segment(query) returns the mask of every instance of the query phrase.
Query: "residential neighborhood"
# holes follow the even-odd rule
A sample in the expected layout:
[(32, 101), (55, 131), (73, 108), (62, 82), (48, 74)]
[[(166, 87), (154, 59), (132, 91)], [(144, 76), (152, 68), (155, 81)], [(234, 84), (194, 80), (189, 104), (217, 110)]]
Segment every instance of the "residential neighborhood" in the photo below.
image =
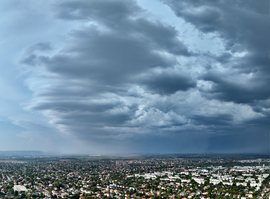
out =
[(0, 162), (0, 198), (74, 198), (78, 199), (99, 198), (182, 198), (242, 198), (269, 198), (270, 191), (269, 178), (270, 180), (269, 172), (270, 168), (268, 159), (251, 161), (241, 160), (232, 160), (200, 158), (159, 158), (117, 159), (113, 158), (109, 159), (104, 159), (100, 158), (95, 160), (83, 159), (67, 159), (55, 160), (45, 159), (41, 161), (4, 161)]

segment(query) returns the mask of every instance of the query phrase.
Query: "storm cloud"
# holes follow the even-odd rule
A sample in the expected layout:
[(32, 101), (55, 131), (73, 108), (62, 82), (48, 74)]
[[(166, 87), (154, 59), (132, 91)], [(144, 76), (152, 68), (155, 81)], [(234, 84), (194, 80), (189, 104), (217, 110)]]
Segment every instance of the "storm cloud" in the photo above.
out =
[[(158, 2), (165, 6), (169, 6), (176, 20), (182, 20), (181, 24), (168, 23), (169, 19), (157, 19), (136, 1), (113, 0), (79, 1), (66, 0), (50, 3), (51, 18), (62, 23), (79, 24), (62, 33), (66, 36), (61, 45), (50, 39), (39, 40), (23, 48), (19, 62), (22, 68), (30, 73), (25, 82), (34, 94), (31, 99), (24, 107), (29, 111), (38, 112), (50, 119), (49, 123), (63, 134), (71, 135), (86, 144), (91, 142), (102, 147), (122, 146), (114, 152), (125, 150), (129, 152), (231, 152), (252, 152), (256, 147), (248, 148), (257, 131), (264, 138), (269, 129), (270, 109), (270, 69), (270, 20), (266, 11), (267, 1), (230, 1), (224, 0), (214, 1), (164, 0)], [(268, 148), (264, 142), (265, 147), (260, 147), (254, 151), (264, 151)], [(241, 142), (242, 135), (247, 138), (246, 142)], [(164, 141), (163, 151), (158, 148)], [(254, 143), (260, 146), (260, 138)]]

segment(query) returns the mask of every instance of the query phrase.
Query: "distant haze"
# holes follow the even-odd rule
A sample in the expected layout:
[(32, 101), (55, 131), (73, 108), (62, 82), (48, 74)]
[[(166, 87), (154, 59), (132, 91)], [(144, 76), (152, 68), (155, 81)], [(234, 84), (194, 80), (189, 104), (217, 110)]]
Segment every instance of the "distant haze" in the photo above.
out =
[(0, 156), (3, 156), (1, 155), (6, 156), (41, 156), (46, 155), (46, 154), (40, 151), (0, 151)]

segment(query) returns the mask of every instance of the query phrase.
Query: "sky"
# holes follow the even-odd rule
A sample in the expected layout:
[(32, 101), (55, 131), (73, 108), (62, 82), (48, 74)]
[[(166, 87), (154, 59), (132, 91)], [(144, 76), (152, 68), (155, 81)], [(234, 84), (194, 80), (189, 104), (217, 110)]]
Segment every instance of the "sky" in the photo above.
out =
[(9, 0), (0, 2), (0, 71), (0, 150), (36, 150), (53, 153), (68, 154), (99, 154), (103, 155), (124, 154), (189, 153), (269, 153), (270, 115), (270, 17), (268, 0), (193, 0), (90, 0), (66, 0), (52, 1), (31, 0), (25, 1)]

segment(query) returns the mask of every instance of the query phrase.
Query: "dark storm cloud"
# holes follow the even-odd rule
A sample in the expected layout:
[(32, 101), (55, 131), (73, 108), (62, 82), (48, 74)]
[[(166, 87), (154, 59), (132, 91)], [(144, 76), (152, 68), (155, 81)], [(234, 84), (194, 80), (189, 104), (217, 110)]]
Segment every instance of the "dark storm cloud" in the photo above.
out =
[(99, 112), (103, 112), (107, 110), (109, 110), (121, 105), (122, 104), (116, 103), (88, 103), (81, 103), (75, 102), (69, 101), (71, 102), (60, 101), (62, 102), (57, 101), (55, 102), (51, 101), (46, 103), (47, 102), (40, 103), (34, 107), (31, 108), (34, 110), (48, 110), (52, 109), (61, 112), (72, 112), (76, 111), (83, 112), (93, 112), (91, 113)]
[(219, 126), (228, 125), (232, 124), (233, 120), (233, 119), (232, 115), (226, 114), (217, 114), (215, 115), (208, 116), (204, 115), (195, 115), (191, 116), (191, 118), (196, 125), (208, 125)]
[(64, 99), (60, 101), (59, 100), (55, 102), (52, 101), (40, 103), (30, 109), (37, 110), (41, 111), (52, 110), (55, 118), (58, 118), (55, 124), (62, 124), (68, 126), (81, 126), (81, 125), (85, 126), (85, 129), (90, 129), (96, 126), (102, 127), (105, 126), (117, 126), (122, 125), (128, 120), (130, 120), (137, 108), (136, 104), (130, 105), (128, 108), (127, 106), (125, 112), (122, 108), (126, 105), (120, 102), (92, 102), (70, 101), (64, 101)]
[[(153, 45), (159, 48), (164, 49), (174, 54), (189, 56), (193, 55), (181, 41), (177, 37), (178, 33), (174, 28), (160, 22), (151, 22), (144, 18), (137, 16), (144, 11), (136, 5), (135, 1), (131, 0), (128, 4), (120, 0), (108, 1), (102, 0), (100, 1), (67, 1), (56, 5), (56, 16), (61, 19), (66, 20), (84, 20), (95, 21), (105, 26), (118, 33), (122, 37), (130, 37), (129, 36), (136, 37), (144, 42), (150, 43), (147, 45)], [(88, 37), (88, 34), (84, 35)]]
[[(27, 107), (33, 110), (40, 111), (52, 118), (51, 122), (63, 131), (70, 132), (81, 137), (88, 135), (92, 137), (128, 134), (138, 130), (132, 130), (132, 128), (142, 128), (137, 124), (133, 124), (143, 113), (138, 113), (140, 104), (138, 100), (145, 100), (138, 90), (145, 88), (153, 94), (167, 95), (180, 91), (186, 91), (196, 86), (196, 80), (186, 73), (171, 72), (172, 68), (179, 64), (175, 56), (191, 57), (195, 55), (179, 40), (177, 29), (158, 21), (151, 21), (143, 17), (143, 10), (138, 7), (134, 1), (108, 1), (65, 1), (55, 5), (56, 17), (62, 20), (76, 20), (95, 23), (71, 31), (68, 35), (68, 40), (65, 46), (57, 53), (51, 56), (43, 55), (36, 51), (50, 50), (50, 45), (40, 43), (29, 47), (21, 62), (25, 64), (38, 66), (37, 70), (44, 69), (54, 75), (43, 89), (36, 91), (36, 97), (32, 104)], [(165, 123), (149, 125), (153, 127), (157, 125), (164, 128), (169, 125), (182, 125), (187, 122), (182, 120), (174, 113), (169, 113)], [(158, 74), (154, 73), (155, 69), (164, 71)], [(152, 108), (145, 107), (142, 111), (148, 111)], [(140, 122), (143, 126), (148, 124), (144, 122)], [(160, 118), (165, 113), (160, 112)]]
[(51, 51), (53, 49), (51, 43), (47, 42), (38, 42), (40, 43), (36, 43), (30, 46), (25, 50), (25, 54), (21, 60), (19, 61), (23, 64), (29, 65), (32, 66), (36, 65), (38, 62), (38, 56), (34, 53), (38, 51), (40, 52), (49, 51)]
[(86, 1), (81, 0), (77, 1), (67, 1), (56, 4), (56, 9), (55, 9), (57, 17), (66, 20), (94, 20), (101, 21), (107, 23), (114, 23), (133, 16), (137, 16), (135, 14), (142, 11), (136, 4), (135, 1), (131, 0), (130, 3), (123, 3), (123, 1), (119, 0), (108, 1), (104, 0), (96, 1)]
[(154, 45), (157, 45), (158, 48), (163, 48), (169, 52), (173, 54), (179, 55), (190, 56), (195, 55), (194, 53), (190, 52), (184, 44), (177, 39), (177, 31), (173, 28), (169, 28), (165, 25), (159, 22), (153, 23), (149, 21), (142, 19), (141, 19), (137, 21), (136, 27), (141, 33), (145, 33), (145, 34), (148, 38), (147, 40)]
[(58, 55), (51, 58), (42, 58), (43, 63), (45, 64), (49, 71), (76, 78), (84, 78), (94, 80), (100, 83), (108, 83), (112, 84), (125, 82), (133, 76), (143, 71), (153, 67), (167, 67), (172, 66), (175, 62), (172, 60), (165, 58), (153, 51), (153, 49), (138, 38), (126, 37), (117, 34), (95, 33), (95, 30), (89, 29), (88, 30), (76, 32), (75, 37), (74, 45), (66, 50), (68, 54)]
[(252, 103), (258, 100), (265, 100), (269, 99), (270, 95), (270, 88), (267, 86), (269, 81), (269, 78), (265, 79), (262, 77), (260, 78), (258, 77), (250, 79), (249, 80), (248, 82), (241, 82), (241, 80), (239, 77), (239, 81), (232, 81), (230, 77), (231, 76), (222, 76), (222, 74), (218, 74), (208, 73), (202, 77), (204, 80), (213, 82), (214, 83), (211, 89), (207, 91), (205, 91), (205, 96), (209, 98), (214, 98), (218, 99), (222, 101), (232, 101), (238, 103), (248, 103), (252, 105)]
[(32, 66), (35, 66), (37, 63), (37, 59), (36, 61), (37, 57), (35, 54), (31, 54), (27, 56), (24, 56), (20, 61), (20, 63)]
[(229, 62), (230, 60), (231, 62), (232, 56), (232, 55), (228, 53), (224, 53), (219, 56), (217, 56), (213, 59), (215, 59), (219, 62), (223, 64), (225, 64)]
[[(252, 118), (244, 120), (240, 122), (236, 122), (233, 114), (225, 114), (209, 116), (206, 114), (191, 116), (193, 124), (207, 126), (204, 132), (210, 132), (216, 134), (219, 132), (225, 136), (214, 136), (209, 138), (209, 145), (207, 150), (212, 151), (224, 151), (231, 147), (234, 152), (243, 148), (254, 151), (267, 149), (267, 144), (262, 139), (258, 139), (253, 144), (253, 137), (259, 134), (264, 138), (269, 128), (269, 106), (270, 90), (268, 85), (270, 85), (269, 72), (270, 58), (269, 54), (270, 50), (270, 33), (269, 6), (268, 1), (225, 1), (221, 0), (217, 1), (187, 1), (165, 0), (164, 3), (170, 6), (177, 16), (182, 18), (188, 23), (192, 24), (194, 28), (205, 34), (210, 33), (216, 37), (221, 39), (226, 51), (219, 55), (205, 54), (203, 55), (206, 60), (211, 60), (206, 67), (206, 72), (198, 78), (211, 84), (200, 91), (204, 97), (209, 100), (217, 99), (221, 102), (231, 102), (249, 107), (258, 114)], [(216, 63), (222, 64), (218, 67)], [(245, 111), (243, 114), (248, 115)], [(261, 147), (258, 143), (262, 143)]]
[[(269, 11), (266, 11), (268, 6), (268, 0), (258, 2), (254, 1), (179, 1), (169, 0), (163, 2), (168, 4), (177, 15), (185, 20), (203, 33), (212, 33), (221, 38), (226, 49), (232, 53), (243, 53), (243, 55), (232, 58), (232, 55), (226, 53), (220, 56), (216, 56), (215, 60), (221, 63), (226, 63), (226, 67), (235, 71), (234, 75), (247, 74), (254, 75), (246, 85), (239, 86), (240, 79), (233, 80), (228, 77), (228, 81), (223, 79), (224, 74), (220, 73), (212, 78), (208, 78), (208, 81), (213, 81), (214, 85), (211, 91), (212, 93), (211, 97), (226, 101), (232, 101), (236, 103), (249, 103), (257, 100), (268, 99), (270, 95), (270, 91), (267, 86), (270, 84), (270, 79), (268, 78), (270, 61), (269, 57), (270, 53), (270, 41)], [(261, 82), (258, 85), (257, 81)]]
[[(165, 56), (161, 53), (166, 52), (178, 55), (189, 56), (192, 54), (177, 37), (178, 33), (173, 27), (157, 22), (152, 22), (141, 17), (137, 14), (142, 10), (133, 2), (127, 4), (122, 1), (113, 1), (109, 3), (106, 1), (93, 1), (89, 2), (83, 1), (66, 1), (56, 6), (57, 16), (62, 19), (66, 20), (77, 19), (86, 19), (103, 24), (108, 30), (100, 30), (98, 26), (92, 26), (73, 31), (70, 35), (70, 41), (60, 53), (52, 57), (41, 56), (37, 57), (34, 53), (24, 57), (24, 63), (33, 64), (38, 61), (41, 65), (45, 65), (49, 71), (66, 76), (70, 78), (85, 78), (102, 85), (113, 85), (127, 83), (135, 76), (149, 69), (157, 67), (166, 68), (174, 66), (178, 62), (171, 56)], [(195, 85), (185, 78), (189, 82), (185, 83), (182, 77), (182, 85)], [(138, 18), (130, 19), (129, 17), (136, 14)], [(81, 17), (73, 17), (74, 13)]]
[(154, 93), (158, 93), (162, 95), (167, 95), (172, 94), (178, 91), (186, 91), (191, 88), (194, 88), (196, 85), (196, 81), (194, 81), (191, 77), (175, 73), (176, 72), (163, 72), (165, 73), (155, 74), (151, 74), (147, 76), (142, 79), (142, 83), (144, 83), (148, 89), (154, 92)]
[[(117, 127), (124, 124), (126, 121), (131, 119), (130, 114), (126, 113), (114, 113), (116, 114), (110, 113), (90, 113), (92, 112), (88, 113), (85, 114), (81, 112), (74, 113), (70, 114), (59, 114), (57, 115), (60, 119), (55, 122), (55, 124), (62, 124), (67, 126), (78, 127), (82, 126), (86, 130), (88, 129), (90, 132), (91, 128), (98, 126), (101, 127), (108, 126), (106, 127), (114, 126), (112, 127)], [(81, 132), (84, 133), (89, 133), (87, 132)], [(98, 132), (94, 132), (97, 133), (98, 135)]]
[[(228, 145), (236, 149), (241, 136), (246, 134), (248, 124), (256, 130), (255, 126), (261, 125), (261, 130), (267, 129), (269, 115), (270, 81), (268, 77), (270, 48), (269, 39), (269, 19), (266, 15), (260, 14), (261, 6), (251, 1), (179, 1), (169, 0), (163, 1), (175, 11), (176, 15), (194, 26), (203, 37), (209, 33), (213, 40), (219, 39), (223, 48), (211, 50), (207, 42), (202, 45), (197, 37), (193, 42), (194, 36), (185, 35), (185, 28), (191, 28), (185, 24), (175, 27), (160, 21), (151, 19), (134, 1), (115, 0), (73, 1), (68, 0), (53, 3), (54, 18), (58, 21), (80, 25), (66, 33), (65, 44), (55, 51), (54, 44), (39, 42), (26, 49), (20, 63), (36, 67), (30, 67), (36, 77), (27, 82), (34, 91), (33, 99), (27, 108), (33, 111), (40, 111), (51, 119), (50, 123), (64, 133), (74, 135), (80, 139), (105, 144), (121, 139), (134, 146), (144, 145), (145, 150), (151, 150), (147, 145), (153, 145), (153, 149), (168, 151), (172, 150), (209, 151), (216, 149), (226, 150), (226, 143), (222, 142), (222, 136), (227, 141), (237, 138)], [(164, 149), (159, 148), (166, 139)], [(210, 143), (216, 140), (221, 146)], [(201, 47), (196, 49), (197, 41)], [(213, 43), (208, 37), (209, 45)], [(249, 131), (249, 136), (255, 133)], [(253, 142), (249, 139), (248, 144)]]
[[(134, 1), (132, 1), (128, 4), (124, 3), (120, 0), (110, 1), (110, 2), (102, 0), (103, 1), (92, 1), (88, 2), (84, 1), (76, 1), (78, 2), (68, 1), (63, 3), (56, 6), (56, 12), (60, 14), (56, 15), (61, 19), (65, 20), (80, 19), (86, 19), (100, 23), (111, 31), (115, 33), (120, 37), (137, 39), (143, 42), (148, 43), (149, 47), (153, 48), (157, 47), (157, 50), (165, 50), (170, 52), (170, 53), (187, 56), (191, 56), (193, 53), (189, 51), (185, 45), (177, 38), (178, 32), (171, 26), (165, 24), (158, 21), (153, 22), (148, 20), (143, 17), (140, 17), (140, 13), (144, 11), (136, 5)], [(83, 17), (75, 18), (71, 17), (75, 13)], [(78, 35), (81, 36), (89, 36), (89, 34), (85, 32)], [(64, 16), (60, 13), (65, 12)]]
[[(107, 1), (93, 1), (89, 2), (83, 1), (66, 1), (56, 5), (56, 16), (64, 20), (89, 20), (101, 24), (108, 29), (103, 30), (95, 24), (78, 30), (73, 30), (70, 34), (70, 41), (61, 52), (52, 57), (38, 56), (35, 54), (29, 54), (22, 59), (22, 63), (30, 65), (43, 65), (51, 72), (71, 78), (92, 80), (90, 82), (101, 89), (94, 89), (98, 91), (104, 90), (108, 91), (116, 88), (111, 88), (117, 85), (121, 90), (121, 87), (126, 86), (133, 82), (134, 77), (147, 70), (158, 67), (167, 68), (174, 66), (177, 62), (173, 56), (167, 56), (163, 55), (164, 52), (177, 55), (189, 56), (193, 55), (182, 42), (178, 38), (178, 32), (171, 26), (145, 19), (139, 15), (142, 11), (132, 0), (128, 5), (122, 1), (113, 1), (108, 3)], [(184, 90), (188, 87), (193, 87), (194, 83), (187, 77), (180, 77), (182, 87), (178, 89)], [(130, 18), (135, 15), (137, 18)], [(163, 85), (163, 90), (166, 89)]]

